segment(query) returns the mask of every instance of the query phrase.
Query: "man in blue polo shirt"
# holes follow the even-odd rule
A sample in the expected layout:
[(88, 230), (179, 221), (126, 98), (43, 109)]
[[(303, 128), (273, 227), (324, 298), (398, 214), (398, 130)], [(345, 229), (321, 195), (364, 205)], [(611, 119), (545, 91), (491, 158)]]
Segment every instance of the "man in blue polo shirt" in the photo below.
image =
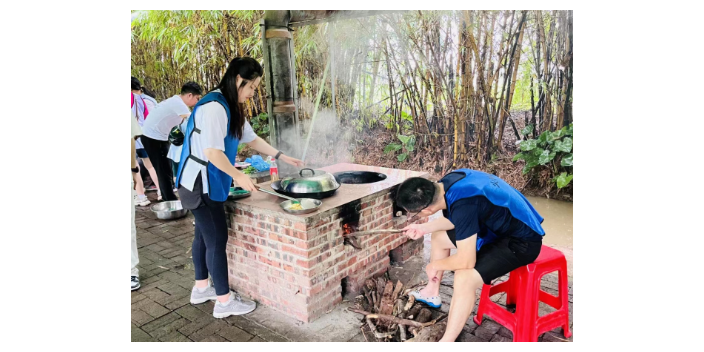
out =
[[(410, 293), (417, 299), (434, 307), (440, 307), (439, 287), (443, 272), (447, 270), (454, 271), (454, 292), (450, 307), (447, 329), (441, 341), (455, 341), (470, 315), (474, 305), (476, 290), (511, 271), (534, 261), (540, 253), (544, 231), (541, 226), (543, 219), (521, 193), (496, 176), (479, 171), (467, 169), (459, 169), (448, 174), (437, 183), (421, 178), (411, 178), (400, 184), (396, 198), (396, 204), (411, 213), (426, 217), (442, 210), (444, 216), (428, 223), (408, 225), (403, 233), (413, 240), (431, 232), (431, 260), (426, 269), (429, 280), (428, 286)], [(450, 249), (457, 249), (456, 255), (450, 255)]]

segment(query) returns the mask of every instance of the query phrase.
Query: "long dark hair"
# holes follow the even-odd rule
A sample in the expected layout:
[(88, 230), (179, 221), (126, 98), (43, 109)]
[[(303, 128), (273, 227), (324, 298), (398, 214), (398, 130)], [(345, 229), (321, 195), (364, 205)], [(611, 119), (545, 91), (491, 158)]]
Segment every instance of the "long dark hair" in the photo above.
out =
[[(243, 104), (240, 104), (238, 98), (238, 89), (243, 87), (249, 82), (263, 75), (263, 68), (257, 61), (249, 57), (237, 57), (231, 61), (225, 73), (220, 82), (214, 89), (220, 89), (228, 104), (230, 111), (230, 120), (229, 135), (237, 138), (241, 138), (245, 121)], [(239, 75), (243, 80), (239, 88), (236, 78)]]

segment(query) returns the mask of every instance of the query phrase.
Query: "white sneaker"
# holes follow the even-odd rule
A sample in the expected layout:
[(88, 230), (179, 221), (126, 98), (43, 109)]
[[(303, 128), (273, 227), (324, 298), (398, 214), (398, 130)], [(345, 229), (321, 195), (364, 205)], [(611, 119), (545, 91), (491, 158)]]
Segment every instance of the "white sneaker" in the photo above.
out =
[(150, 204), (151, 203), (145, 195), (145, 197), (141, 199), (137, 196), (135, 200), (135, 205), (142, 206), (146, 206)]
[(233, 315), (241, 315), (249, 313), (253, 311), (256, 307), (256, 303), (250, 300), (244, 299), (237, 293), (231, 292), (230, 299), (227, 303), (224, 304), (219, 301), (216, 301), (213, 312), (213, 316), (216, 318), (224, 318)]
[(207, 287), (205, 291), (201, 293), (195, 286), (193, 286), (190, 300), (191, 304), (199, 304), (204, 303), (208, 301), (212, 301), (217, 299), (215, 288), (212, 285)]
[(162, 201), (162, 196), (160, 191), (157, 191), (158, 198), (157, 199), (158, 201)]
[(420, 294), (419, 290), (413, 290), (408, 294), (414, 296), (416, 301), (419, 301), (424, 303), (431, 307), (436, 308), (440, 308), (442, 305), (441, 299), (439, 296), (429, 297), (424, 297)]

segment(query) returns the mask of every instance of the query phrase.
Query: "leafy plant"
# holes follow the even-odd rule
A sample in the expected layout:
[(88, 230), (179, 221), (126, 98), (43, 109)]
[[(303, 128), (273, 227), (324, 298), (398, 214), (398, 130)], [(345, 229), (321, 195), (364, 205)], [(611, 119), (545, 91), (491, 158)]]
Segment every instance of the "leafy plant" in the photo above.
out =
[[(572, 152), (573, 144), (573, 123), (557, 131), (545, 131), (536, 139), (528, 139), (520, 142), (520, 152), (514, 156), (513, 161), (524, 160), (526, 163), (523, 169), (523, 174), (527, 174), (537, 167), (546, 167), (550, 169), (553, 175), (560, 175), (553, 178), (559, 188), (563, 188), (569, 184), (573, 177), (572, 169), (573, 163), (573, 156)], [(533, 132), (533, 125), (529, 125), (521, 131), (522, 136), (526, 136)]]
[(257, 169), (252, 166), (250, 166), (245, 169), (244, 169), (243, 173), (248, 174), (253, 174), (257, 172)]
[(399, 134), (397, 136), (401, 143), (392, 143), (388, 145), (384, 148), (384, 153), (388, 154), (388, 153), (393, 152), (404, 151), (397, 156), (397, 161), (401, 162), (405, 161), (410, 154), (415, 150), (415, 145), (416, 139), (414, 135), (406, 136)]
[(256, 134), (264, 139), (269, 136), (269, 128), (268, 113), (262, 113), (258, 115), (251, 118), (250, 123), (253, 129)]

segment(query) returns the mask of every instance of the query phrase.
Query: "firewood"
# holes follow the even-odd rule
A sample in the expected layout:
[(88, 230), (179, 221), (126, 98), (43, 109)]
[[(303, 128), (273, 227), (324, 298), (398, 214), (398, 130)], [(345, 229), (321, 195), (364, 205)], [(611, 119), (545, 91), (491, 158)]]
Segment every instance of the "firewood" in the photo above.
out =
[(402, 290), (403, 286), (403, 285), (400, 280), (396, 283), (396, 287), (394, 289), (392, 298), (395, 300), (399, 297), (400, 291)]
[(372, 321), (372, 317), (369, 315), (367, 315), (366, 320), (369, 327), (371, 331), (377, 339), (384, 339), (392, 336), (387, 333), (382, 333), (377, 331), (377, 327), (376, 326)]
[(372, 319), (379, 319), (388, 321), (393, 323), (416, 327), (419, 328), (426, 326), (427, 325), (418, 322), (406, 319), (401, 319), (397, 317), (386, 315), (376, 314), (351, 308), (347, 310), (360, 314), (362, 314)]
[(425, 323), (430, 321), (431, 319), (432, 313), (429, 309), (425, 308), (422, 308), (416, 319), (413, 319), (416, 321), (421, 323)]
[(379, 277), (376, 281), (376, 292), (380, 295), (383, 293), (386, 285), (386, 281), (383, 277)]
[(444, 321), (439, 323), (429, 326), (423, 328), (418, 331), (414, 338), (405, 341), (407, 342), (436, 342), (440, 340), (444, 334), (448, 322)]
[(409, 311), (407, 315), (406, 316), (407, 319), (412, 319), (417, 316), (421, 309), (423, 308), (421, 304), (415, 304)]
[(402, 342), (407, 340), (406, 332), (406, 328), (405, 325), (400, 324), (399, 327), (399, 331), (400, 339)]
[(404, 312), (408, 312), (409, 308), (410, 310), (413, 305), (414, 305), (415, 301), (415, 296), (409, 296), (409, 297), (408, 301), (403, 309)]
[(379, 311), (380, 314), (387, 315), (392, 315), (394, 302), (392, 298), (394, 286), (392, 281), (387, 281), (382, 296)]
[(374, 289), (376, 287), (376, 283), (372, 280), (371, 279), (367, 279), (366, 281), (365, 279), (365, 286), (370, 290)]

